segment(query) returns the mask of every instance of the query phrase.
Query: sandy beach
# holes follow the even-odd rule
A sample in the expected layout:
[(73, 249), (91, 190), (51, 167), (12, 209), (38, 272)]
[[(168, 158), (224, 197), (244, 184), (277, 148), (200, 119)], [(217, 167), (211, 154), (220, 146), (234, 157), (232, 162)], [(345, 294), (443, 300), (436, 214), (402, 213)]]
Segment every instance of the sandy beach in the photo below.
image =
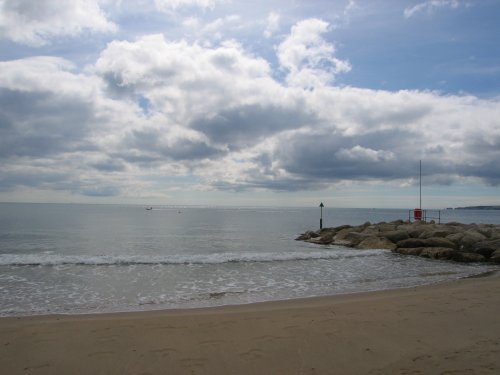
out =
[(92, 315), (14, 317), (0, 318), (0, 366), (2, 374), (496, 374), (500, 373), (500, 277), (499, 273), (482, 277), (464, 279), (442, 284), (405, 289), (215, 308)]

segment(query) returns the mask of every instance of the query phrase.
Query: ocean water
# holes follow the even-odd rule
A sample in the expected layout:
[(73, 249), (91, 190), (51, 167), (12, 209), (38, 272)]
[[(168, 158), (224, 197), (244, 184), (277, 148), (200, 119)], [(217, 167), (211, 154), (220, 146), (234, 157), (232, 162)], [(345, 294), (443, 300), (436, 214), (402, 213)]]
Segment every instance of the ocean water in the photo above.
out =
[[(319, 226), (319, 208), (257, 208), (157, 207), (150, 211), (140, 206), (122, 205), (24, 204), (1, 203), (0, 208), (0, 316), (64, 313), (88, 313), (200, 307), (231, 304), (237, 304), (406, 287), (476, 275), (499, 267), (482, 264), (460, 264), (399, 255), (383, 250), (356, 250), (335, 246), (320, 246), (293, 240), (301, 233)], [(323, 210), (324, 226), (408, 219), (408, 210), (358, 209), (333, 209), (328, 207)], [(486, 223), (500, 223), (500, 211), (445, 210), (440, 213), (442, 222), (452, 221)]]

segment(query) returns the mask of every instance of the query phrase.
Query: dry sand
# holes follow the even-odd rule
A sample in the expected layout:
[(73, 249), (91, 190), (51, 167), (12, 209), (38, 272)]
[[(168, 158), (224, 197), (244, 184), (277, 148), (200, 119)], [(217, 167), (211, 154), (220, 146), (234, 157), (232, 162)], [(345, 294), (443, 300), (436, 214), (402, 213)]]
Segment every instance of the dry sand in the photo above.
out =
[(443, 284), (406, 289), (206, 309), (72, 316), (49, 316), (0, 319), (0, 373), (5, 374), (342, 374), (500, 374), (500, 274), (485, 277), (465, 279)]

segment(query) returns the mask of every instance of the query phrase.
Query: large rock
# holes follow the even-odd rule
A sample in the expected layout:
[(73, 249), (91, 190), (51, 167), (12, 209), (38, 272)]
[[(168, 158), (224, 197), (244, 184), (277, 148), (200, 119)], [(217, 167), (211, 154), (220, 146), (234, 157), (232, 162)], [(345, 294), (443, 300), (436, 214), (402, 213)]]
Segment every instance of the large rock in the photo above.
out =
[(456, 251), (450, 248), (444, 247), (427, 247), (422, 250), (419, 255), (423, 257), (434, 259), (445, 259), (447, 260), (452, 259)]
[(407, 224), (399, 225), (396, 230), (402, 230), (406, 231), (411, 238), (418, 238), (421, 234), (427, 230), (429, 229), (425, 225), (425, 223), (419, 221), (411, 224)]
[(306, 232), (297, 237), (296, 240), (301, 241), (306, 241), (312, 239), (310, 238), (314, 238), (319, 237), (319, 234), (317, 232), (311, 231), (306, 231)]
[(484, 255), (467, 252), (456, 252), (454, 255), (453, 260), (461, 262), (481, 262), (486, 260), (487, 259), (483, 256)]
[(460, 242), (460, 250), (466, 252), (472, 249), (474, 245), (475, 244), (479, 242), (483, 241), (487, 239), (487, 237), (473, 229), (468, 229), (464, 234)]
[(472, 248), (471, 252), (478, 254), (480, 254), (487, 258), (491, 257), (491, 256), (496, 250), (500, 250), (500, 239), (495, 239), (497, 240), (491, 240), (483, 241), (476, 243), (472, 246)]
[(491, 224), (487, 225), (483, 224), (484, 225), (479, 225), (475, 228), (477, 232), (478, 232), (482, 234), (489, 239), (499, 239), (500, 237), (500, 232), (498, 228)]
[(383, 232), (382, 235), (392, 242), (396, 243), (402, 240), (408, 239), (409, 237), (408, 233), (404, 230), (393, 230), (395, 231), (391, 231)]
[(443, 238), (434, 237), (432, 238), (428, 238), (424, 240), (426, 245), (424, 246), (429, 247), (442, 247), (446, 248), (457, 249), (457, 245), (453, 242), (447, 239)]
[(363, 239), (357, 246), (357, 248), (364, 249), (385, 249), (392, 250), (396, 248), (396, 245), (385, 237), (374, 236)]
[(396, 223), (379, 223), (381, 224), (377, 224), (376, 226), (380, 232), (384, 232), (395, 231), (396, 229)]
[(310, 241), (311, 242), (324, 245), (328, 245), (332, 243), (333, 242), (334, 232), (327, 232), (323, 233), (318, 237)]
[(421, 253), (425, 248), (423, 247), (418, 247), (414, 248), (396, 248), (394, 251), (394, 252), (405, 255), (410, 255), (419, 256)]
[(488, 259), (491, 261), (496, 263), (500, 263), (500, 249), (492, 253), (490, 258)]
[(388, 223), (384, 222), (377, 224), (372, 224), (368, 222), (358, 226), (341, 226), (334, 228), (326, 228), (320, 231), (308, 231), (296, 239), (326, 245), (332, 244), (365, 249), (389, 249), (397, 253), (411, 255), (417, 255), (434, 259), (450, 259), (462, 262), (472, 262), (487, 261), (500, 263), (500, 225), (466, 224), (453, 223), (443, 224), (435, 224), (420, 222), (414, 223), (399, 221)]
[(379, 235), (380, 231), (376, 226), (372, 226), (372, 225), (364, 229), (361, 233), (368, 236), (375, 236)]
[(359, 232), (360, 230), (359, 228), (351, 227), (347, 228), (344, 228), (338, 231), (335, 236), (334, 239), (337, 240), (345, 240), (345, 237), (354, 232)]
[(365, 239), (370, 237), (371, 236), (363, 233), (355, 232), (351, 232), (347, 234), (342, 238), (342, 239), (349, 242), (354, 246), (356, 246), (360, 243)]
[(434, 229), (421, 233), (419, 237), (424, 239), (429, 238), (444, 238), (449, 235), (456, 233), (454, 229), (450, 227), (450, 228), (445, 227), (441, 229)]
[(426, 240), (422, 239), (414, 238), (409, 238), (397, 242), (397, 247), (400, 248), (411, 248), (426, 247)]
[(460, 244), (463, 237), (464, 237), (464, 233), (456, 233), (448, 235), (447, 234), (446, 239), (447, 239), (453, 242), (458, 245)]

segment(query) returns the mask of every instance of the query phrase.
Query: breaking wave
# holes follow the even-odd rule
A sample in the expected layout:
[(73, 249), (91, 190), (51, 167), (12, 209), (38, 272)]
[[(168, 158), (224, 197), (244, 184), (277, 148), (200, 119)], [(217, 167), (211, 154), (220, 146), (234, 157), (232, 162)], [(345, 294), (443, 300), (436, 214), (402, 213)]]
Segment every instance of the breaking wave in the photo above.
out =
[(297, 252), (255, 252), (237, 253), (231, 252), (206, 254), (172, 255), (161, 256), (157, 255), (150, 256), (146, 255), (80, 255), (76, 256), (51, 254), (0, 254), (0, 266), (55, 266), (59, 265), (104, 266), (152, 265), (207, 264), (262, 262), (273, 262), (342, 259), (362, 257), (378, 256), (387, 252), (383, 250), (327, 250), (323, 251)]

